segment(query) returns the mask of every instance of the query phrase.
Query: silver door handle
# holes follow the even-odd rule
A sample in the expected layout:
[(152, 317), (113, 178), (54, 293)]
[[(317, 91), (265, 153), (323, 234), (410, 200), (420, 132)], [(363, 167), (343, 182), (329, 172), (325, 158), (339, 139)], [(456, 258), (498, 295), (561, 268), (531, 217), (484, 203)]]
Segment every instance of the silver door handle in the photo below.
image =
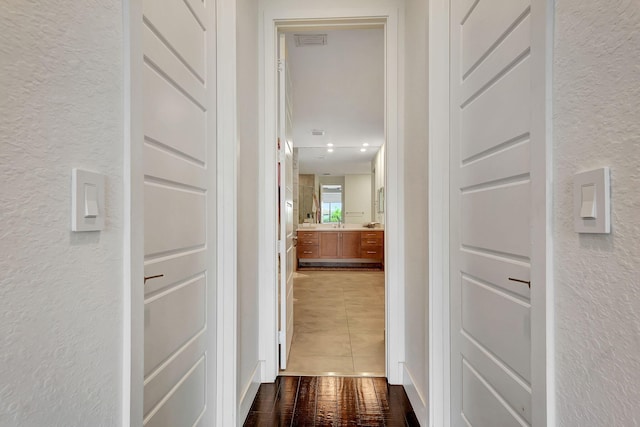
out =
[(164, 277), (164, 274), (158, 274), (160, 275), (156, 275), (144, 277), (144, 284), (146, 284), (147, 280), (158, 278)]
[(519, 279), (509, 277), (508, 280), (525, 284), (527, 284), (530, 290), (531, 287), (531, 283), (532, 282)]

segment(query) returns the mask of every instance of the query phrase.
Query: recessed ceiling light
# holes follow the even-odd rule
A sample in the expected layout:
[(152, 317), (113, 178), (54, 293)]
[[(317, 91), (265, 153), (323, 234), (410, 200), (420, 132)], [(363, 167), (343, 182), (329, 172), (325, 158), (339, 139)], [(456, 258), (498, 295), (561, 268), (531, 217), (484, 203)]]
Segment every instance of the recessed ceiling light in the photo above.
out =
[(329, 147), (333, 147), (334, 144), (332, 143), (327, 143), (328, 148)]
[(366, 152), (366, 148), (361, 148), (360, 151), (362, 152)]
[(363, 145), (362, 143), (363, 147), (367, 147), (370, 145), (367, 143), (363, 143)]
[(332, 153), (334, 151), (333, 148), (329, 148), (327, 151), (330, 153)]

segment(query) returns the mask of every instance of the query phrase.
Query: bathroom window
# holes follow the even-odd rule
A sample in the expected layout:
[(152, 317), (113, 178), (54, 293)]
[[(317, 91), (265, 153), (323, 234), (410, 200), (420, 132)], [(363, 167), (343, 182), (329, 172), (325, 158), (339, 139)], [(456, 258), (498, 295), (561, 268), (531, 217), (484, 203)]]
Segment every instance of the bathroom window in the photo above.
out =
[(321, 185), (321, 223), (337, 223), (341, 222), (343, 217), (342, 206), (342, 185)]

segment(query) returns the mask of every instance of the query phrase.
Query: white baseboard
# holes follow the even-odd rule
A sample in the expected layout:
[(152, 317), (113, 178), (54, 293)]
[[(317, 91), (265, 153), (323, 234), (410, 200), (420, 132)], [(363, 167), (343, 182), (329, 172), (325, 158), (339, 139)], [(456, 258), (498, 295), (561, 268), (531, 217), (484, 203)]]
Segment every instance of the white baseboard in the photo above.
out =
[(406, 364), (403, 363), (403, 385), (404, 387), (415, 414), (421, 426), (425, 427), (428, 426), (428, 410), (427, 401), (425, 400), (424, 393), (416, 387), (413, 377)]
[(244, 385), (239, 401), (238, 418), (238, 426), (241, 427), (244, 423), (252, 405), (261, 383), (261, 368), (262, 364), (259, 360), (255, 366), (253, 373), (248, 383)]

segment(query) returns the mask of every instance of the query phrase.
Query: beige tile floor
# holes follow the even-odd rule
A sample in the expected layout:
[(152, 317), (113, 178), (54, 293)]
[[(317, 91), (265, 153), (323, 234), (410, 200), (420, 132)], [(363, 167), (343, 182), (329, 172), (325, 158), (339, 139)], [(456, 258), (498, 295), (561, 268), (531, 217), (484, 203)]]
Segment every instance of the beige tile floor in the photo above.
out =
[(324, 374), (385, 376), (385, 308), (384, 272), (369, 271), (363, 272), (331, 271), (302, 271), (294, 273), (294, 334), (287, 368), (282, 374), (301, 375), (322, 375)]

